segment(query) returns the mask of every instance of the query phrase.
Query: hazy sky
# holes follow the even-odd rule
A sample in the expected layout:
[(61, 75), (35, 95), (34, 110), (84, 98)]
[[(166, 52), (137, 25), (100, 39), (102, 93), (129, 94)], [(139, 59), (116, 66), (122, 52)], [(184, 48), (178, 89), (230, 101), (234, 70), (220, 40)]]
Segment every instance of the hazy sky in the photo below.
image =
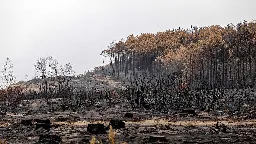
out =
[(31, 78), (34, 76), (34, 64), (39, 57), (52, 56), (57, 59), (63, 64), (70, 62), (72, 63), (77, 74), (93, 68), (102, 64), (102, 58), (99, 54), (114, 40), (119, 40), (126, 37), (131, 34), (138, 34), (148, 32), (154, 32), (181, 27), (188, 28), (192, 25), (201, 26), (206, 26), (215, 24), (224, 25), (231, 23), (236, 24), (245, 20), (249, 21), (256, 18), (256, 0), (0, 0), (0, 69), (8, 56), (14, 65), (15, 74), (19, 80), (24, 79), (26, 74)]

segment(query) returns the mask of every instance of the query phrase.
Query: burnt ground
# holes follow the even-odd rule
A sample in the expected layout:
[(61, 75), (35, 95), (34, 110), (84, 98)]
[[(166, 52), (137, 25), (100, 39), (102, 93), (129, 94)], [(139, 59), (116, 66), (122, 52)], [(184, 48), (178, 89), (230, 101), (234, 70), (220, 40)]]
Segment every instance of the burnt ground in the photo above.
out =
[[(249, 119), (245, 120), (241, 118), (231, 117), (227, 115), (219, 116), (214, 116), (213, 114), (204, 112), (197, 112), (198, 115), (194, 115), (179, 113), (166, 115), (162, 114), (152, 114), (152, 112), (143, 110), (135, 111), (131, 111), (123, 105), (119, 104), (103, 109), (97, 108), (93, 108), (78, 112), (65, 111), (45, 112), (36, 111), (34, 113), (30, 111), (17, 113), (9, 113), (1, 116), (0, 125), (0, 138), (2, 142), (19, 144), (17, 143), (24, 143), (28, 144), (37, 143), (54, 143), (42, 139), (50, 135), (55, 136), (50, 139), (58, 139), (55, 141), (62, 141), (59, 143), (90, 143), (92, 136), (94, 136), (103, 143), (109, 143), (108, 136), (108, 129), (106, 134), (92, 134), (86, 131), (88, 124), (99, 123), (104, 124), (104, 126), (108, 126), (110, 119), (117, 119), (125, 121), (125, 128), (115, 129), (115, 139), (116, 143), (120, 143), (125, 142), (129, 144), (152, 143), (244, 143), (256, 143), (256, 119)], [(37, 122), (38, 120), (50, 120), (49, 128), (45, 126), (40, 127)], [(132, 117), (128, 118), (124, 116), (127, 112), (132, 113)]]
[[(46, 101), (42, 99), (27, 100), (16, 106), (16, 111), (10, 112), (0, 115), (0, 143), (28, 144), (41, 143), (68, 143), (73, 144), (78, 143), (85, 144), (89, 143), (93, 136), (104, 144), (109, 143), (109, 132), (108, 127), (110, 120), (117, 119), (125, 122), (125, 128), (114, 129), (115, 137), (115, 141), (117, 144), (125, 142), (129, 144), (158, 143), (229, 143), (256, 143), (256, 121), (255, 116), (256, 112), (254, 111), (249, 115), (245, 113), (243, 116), (231, 116), (222, 111), (218, 112), (210, 112), (196, 111), (196, 115), (192, 112), (189, 114), (182, 112), (172, 112), (171, 109), (169, 114), (156, 113), (142, 109), (134, 110), (124, 101), (120, 101), (111, 105), (106, 101), (102, 100), (95, 105), (88, 107), (81, 107), (75, 112), (69, 110), (63, 111), (60, 108), (61, 99), (51, 99), (52, 105), (48, 105)], [(104, 87), (121, 87), (121, 84), (109, 78), (103, 78), (98, 76), (77, 79), (79, 87), (86, 85), (86, 80), (96, 84), (100, 83)], [(87, 131), (88, 124), (98, 124), (96, 123), (104, 124), (106, 134), (93, 134)], [(50, 110), (54, 107), (54, 111)], [(95, 85), (90, 85), (95, 87)]]

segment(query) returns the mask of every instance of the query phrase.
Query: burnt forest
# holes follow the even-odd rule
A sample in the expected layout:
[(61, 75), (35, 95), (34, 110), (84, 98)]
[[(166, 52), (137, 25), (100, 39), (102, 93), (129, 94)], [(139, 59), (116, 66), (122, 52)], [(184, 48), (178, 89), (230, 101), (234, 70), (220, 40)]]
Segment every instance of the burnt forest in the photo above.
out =
[(0, 91), (0, 144), (18, 143), (31, 144), (57, 144), (61, 143), (98, 144), (144, 144), (163, 143), (167, 144), (176, 143), (249, 143), (256, 143), (256, 21), (236, 23), (225, 26), (214, 25), (202, 27), (192, 26), (188, 29), (179, 28), (155, 33), (142, 33), (138, 35), (130, 35), (125, 39), (113, 42), (100, 54), (110, 61), (87, 72), (76, 76), (71, 63), (63, 64), (52, 56), (44, 57), (35, 60), (34, 66), (37, 76), (29, 80), (16, 82), (13, 72), (13, 65), (10, 58), (7, 58), (5, 63), (2, 67), (1, 76), (5, 82)]

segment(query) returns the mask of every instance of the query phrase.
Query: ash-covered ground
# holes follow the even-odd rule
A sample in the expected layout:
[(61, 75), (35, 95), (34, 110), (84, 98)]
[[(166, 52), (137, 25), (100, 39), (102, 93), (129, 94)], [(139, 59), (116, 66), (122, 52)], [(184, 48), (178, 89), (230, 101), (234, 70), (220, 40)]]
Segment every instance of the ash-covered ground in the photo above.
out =
[[(109, 124), (110, 120), (121, 120), (125, 123), (125, 127), (123, 128), (114, 129), (115, 135), (115, 141), (118, 143), (124, 142), (131, 143), (207, 143), (256, 143), (256, 120), (254, 119), (248, 120), (238, 119), (227, 116), (215, 116), (209, 113), (199, 112), (197, 116), (193, 116), (192, 114), (180, 113), (167, 115), (165, 114), (153, 114), (149, 111), (131, 111), (124, 105), (120, 103), (108, 108), (104, 110), (97, 108), (90, 109), (79, 112), (63, 111), (48, 112), (40, 113), (39, 111), (35, 113), (32, 111), (13, 114), (8, 112), (7, 115), (1, 116), (0, 137), (3, 142), (12, 143), (89, 143), (93, 135), (96, 139), (100, 140), (104, 143), (109, 143), (108, 136), (108, 128), (105, 134), (93, 134), (87, 131), (88, 124), (103, 124), (106, 128)], [(40, 124), (39, 120), (44, 121), (50, 120), (49, 126), (45, 123)], [(51, 140), (42, 137), (44, 136), (53, 136)], [(132, 117), (127, 117), (127, 113), (132, 114)], [(35, 105), (36, 102), (32, 102), (31, 105)]]
[[(93, 104), (77, 108), (76, 110), (68, 109), (63, 109), (63, 102), (61, 98), (56, 98), (47, 100), (38, 98), (34, 99), (24, 100), (12, 109), (1, 113), (0, 118), (0, 139), (1, 143), (27, 144), (38, 143), (89, 143), (94, 135), (98, 143), (110, 143), (109, 136), (109, 125), (111, 125), (115, 134), (114, 138), (116, 143), (140, 144), (147, 143), (236, 143), (256, 143), (256, 126), (255, 111), (250, 111), (250, 113), (243, 113), (239, 115), (231, 115), (223, 111), (212, 111), (208, 112), (195, 109), (185, 109), (181, 111), (174, 111), (170, 109), (168, 114), (157, 112), (143, 108), (133, 109), (126, 99), (121, 96), (114, 96), (111, 100), (102, 98)], [(76, 79), (78, 85), (85, 86), (89, 80), (90, 86), (94, 86), (92, 83), (100, 85), (99, 89), (108, 87), (109, 89), (118, 87), (122, 88), (121, 83), (114, 80), (109, 77), (94, 76), (89, 78), (85, 82), (81, 84), (85, 78)], [(92, 124), (96, 127), (87, 127)]]

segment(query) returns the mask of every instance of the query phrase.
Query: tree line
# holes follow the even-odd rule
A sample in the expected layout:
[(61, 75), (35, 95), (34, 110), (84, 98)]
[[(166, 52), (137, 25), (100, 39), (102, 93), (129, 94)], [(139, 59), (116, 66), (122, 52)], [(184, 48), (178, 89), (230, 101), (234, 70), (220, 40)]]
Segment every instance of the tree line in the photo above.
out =
[(143, 76), (150, 75), (162, 75), (158, 73), (173, 74), (179, 77), (179, 85), (186, 82), (191, 89), (208, 89), (223, 88), (227, 89), (234, 88), (246, 88), (255, 86), (256, 74), (256, 24), (254, 21), (250, 22), (243, 22), (236, 25), (230, 24), (224, 27), (218, 25), (214, 25), (207, 27), (195, 27), (191, 26), (191, 29), (181, 29), (181, 28), (154, 33), (143, 33), (136, 36), (132, 35), (128, 36), (126, 40), (121, 40), (115, 43), (114, 42), (110, 44), (109, 48), (103, 51), (102, 55), (110, 58), (110, 65), (112, 69), (112, 74), (118, 77), (121, 72), (126, 74), (130, 73), (133, 76), (137, 77), (138, 75), (137, 71), (141, 73)]

